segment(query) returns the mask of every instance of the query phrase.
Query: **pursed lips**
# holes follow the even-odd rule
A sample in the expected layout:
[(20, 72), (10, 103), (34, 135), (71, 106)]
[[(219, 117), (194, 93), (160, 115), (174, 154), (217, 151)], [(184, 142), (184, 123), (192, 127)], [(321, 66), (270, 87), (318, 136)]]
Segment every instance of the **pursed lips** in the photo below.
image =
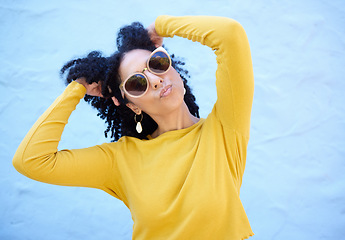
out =
[(166, 86), (161, 90), (160, 95), (161, 98), (164, 97), (168, 96), (171, 92), (172, 90), (172, 85), (167, 85), (169, 86)]

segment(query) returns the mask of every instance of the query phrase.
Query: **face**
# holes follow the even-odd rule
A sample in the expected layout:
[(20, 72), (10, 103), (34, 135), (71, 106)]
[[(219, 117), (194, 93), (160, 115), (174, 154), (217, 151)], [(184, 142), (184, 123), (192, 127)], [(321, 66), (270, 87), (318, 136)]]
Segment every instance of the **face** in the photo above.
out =
[[(128, 95), (122, 90), (122, 94), (126, 96), (130, 103), (126, 105), (131, 108), (136, 113), (141, 110), (153, 117), (167, 114), (180, 107), (183, 102), (184, 94), (184, 88), (182, 79), (176, 70), (171, 66), (170, 69), (165, 73), (161, 75), (156, 75), (146, 70), (144, 72), (149, 82), (149, 87), (146, 93), (142, 96), (138, 98), (134, 98)], [(135, 49), (125, 54), (121, 62), (119, 69), (120, 78), (122, 82), (135, 72), (142, 72), (145, 67), (146, 69), (146, 63), (151, 53), (150, 51), (139, 49)]]

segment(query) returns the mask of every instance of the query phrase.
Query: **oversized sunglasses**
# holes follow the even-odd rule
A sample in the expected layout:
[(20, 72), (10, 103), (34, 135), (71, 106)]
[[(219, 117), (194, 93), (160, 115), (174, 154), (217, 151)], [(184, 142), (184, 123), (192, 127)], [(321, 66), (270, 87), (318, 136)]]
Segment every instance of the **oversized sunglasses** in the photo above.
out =
[(169, 55), (163, 47), (159, 47), (153, 51), (150, 55), (146, 63), (146, 68), (144, 68), (142, 72), (136, 72), (132, 74), (124, 81), (120, 84), (120, 88), (128, 95), (134, 98), (137, 98), (142, 96), (146, 93), (149, 88), (149, 81), (147, 77), (144, 73), (147, 70), (156, 75), (161, 75), (166, 73), (170, 69), (171, 65), (171, 59)]

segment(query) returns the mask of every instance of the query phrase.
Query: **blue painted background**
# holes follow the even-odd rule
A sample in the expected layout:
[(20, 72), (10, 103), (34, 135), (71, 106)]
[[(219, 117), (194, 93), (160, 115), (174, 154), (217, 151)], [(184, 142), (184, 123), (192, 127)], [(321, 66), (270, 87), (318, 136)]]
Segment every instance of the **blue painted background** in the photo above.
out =
[[(345, 76), (345, 2), (340, 0), (325, 1), (317, 0), (264, 1), (248, 0), (188, 0), (160, 1), (62, 0), (58, 1), (28, 0), (0, 0), (0, 120), (0, 240), (42, 240), (72, 240), (131, 239), (132, 221), (129, 212), (123, 204), (100, 190), (49, 185), (33, 181), (19, 174), (12, 166), (11, 160), (18, 145), (34, 122), (63, 90), (65, 86), (59, 76), (59, 70), (64, 63), (72, 58), (84, 55), (91, 50), (99, 50), (110, 55), (115, 49), (115, 35), (119, 27), (137, 20), (148, 26), (159, 15), (214, 15), (231, 17), (239, 21), (245, 28), (251, 45), (255, 77), (255, 94), (252, 115), (251, 138), (248, 151), (247, 166), (241, 191), (241, 198), (255, 234), (251, 239), (264, 240), (325, 240), (344, 239), (345, 231)], [(169, 51), (184, 57), (191, 75), (191, 83), (201, 108), (201, 116), (205, 118), (216, 100), (214, 83), (216, 66), (215, 57), (212, 51), (198, 43), (175, 37), (164, 41)], [(73, 113), (62, 137), (59, 149), (86, 147), (108, 141), (103, 135), (105, 125), (85, 102), (81, 102)]]

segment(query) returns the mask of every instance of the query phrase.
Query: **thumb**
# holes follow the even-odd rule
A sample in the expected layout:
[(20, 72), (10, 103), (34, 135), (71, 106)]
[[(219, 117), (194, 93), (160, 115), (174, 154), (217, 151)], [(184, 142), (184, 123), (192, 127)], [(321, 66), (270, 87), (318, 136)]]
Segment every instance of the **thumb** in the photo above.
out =
[(111, 97), (112, 101), (114, 102), (115, 106), (120, 106), (120, 103), (117, 98), (113, 97)]

